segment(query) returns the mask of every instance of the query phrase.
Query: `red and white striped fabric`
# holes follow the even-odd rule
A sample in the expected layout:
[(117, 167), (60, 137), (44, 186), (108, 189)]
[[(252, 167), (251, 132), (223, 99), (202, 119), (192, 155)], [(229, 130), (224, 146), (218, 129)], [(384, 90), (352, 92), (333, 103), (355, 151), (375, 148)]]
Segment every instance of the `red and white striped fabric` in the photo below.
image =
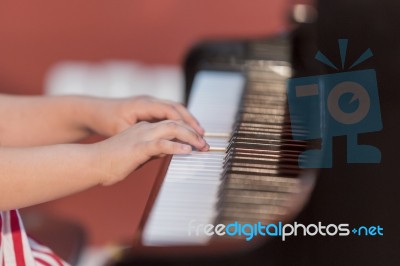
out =
[(61, 259), (48, 248), (40, 244), (28, 237), (25, 230), (20, 216), (17, 210), (13, 210), (9, 211), (0, 211), (0, 266), (37, 266), (41, 265), (46, 266), (65, 266), (69, 265)]

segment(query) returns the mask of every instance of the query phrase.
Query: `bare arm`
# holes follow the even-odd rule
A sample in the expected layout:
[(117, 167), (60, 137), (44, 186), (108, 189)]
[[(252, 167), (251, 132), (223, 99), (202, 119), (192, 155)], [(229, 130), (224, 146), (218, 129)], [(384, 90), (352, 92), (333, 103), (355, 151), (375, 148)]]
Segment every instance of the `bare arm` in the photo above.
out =
[[(124, 179), (127, 175), (152, 157), (178, 153), (189, 153), (192, 145), (200, 150), (207, 150), (208, 146), (201, 136), (204, 132), (191, 114), (181, 105), (148, 97), (136, 97), (128, 99), (111, 100), (92, 97), (66, 96), (43, 97), (39, 96), (18, 96), (0, 95), (0, 210), (19, 208), (44, 202), (75, 193), (100, 184), (109, 185)], [(94, 144), (64, 144), (84, 137), (93, 132), (112, 137)], [(171, 119), (156, 123), (138, 122), (143, 121), (159, 121), (165, 119)]]
[(31, 146), (73, 142), (81, 139), (90, 134), (90, 130), (85, 123), (88, 119), (89, 111), (92, 100), (88, 97), (66, 96), (15, 96), (0, 94), (0, 146)]
[(38, 147), (18, 148), (4, 147), (0, 149), (0, 210), (6, 210), (24, 207), (44, 202), (72, 194), (100, 184), (105, 185), (111, 185), (124, 179), (127, 175), (154, 156), (162, 156), (166, 154), (181, 154), (190, 153), (193, 146), (200, 150), (206, 151), (209, 147), (200, 135), (183, 121), (167, 121), (155, 123), (141, 122), (106, 140), (93, 144), (62, 144)]
[(0, 94), (0, 146), (33, 146), (75, 142), (93, 133), (97, 133), (108, 137), (116, 134), (141, 121), (158, 121), (166, 119), (177, 120), (182, 120), (202, 135), (205, 131), (199, 126), (196, 120), (182, 105), (175, 103), (142, 96), (124, 99), (108, 99), (92, 97), (74, 96), (16, 96)]
[(97, 185), (102, 176), (101, 168), (94, 150), (90, 145), (68, 144), (23, 148), (0, 148), (0, 210), (5, 210), (19, 208), (37, 204), (78, 192)]

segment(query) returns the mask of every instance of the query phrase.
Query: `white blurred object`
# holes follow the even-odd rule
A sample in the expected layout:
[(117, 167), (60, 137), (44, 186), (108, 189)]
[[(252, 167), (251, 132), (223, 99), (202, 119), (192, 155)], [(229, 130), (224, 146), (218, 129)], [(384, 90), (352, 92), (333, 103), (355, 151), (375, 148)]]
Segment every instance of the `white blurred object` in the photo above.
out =
[(97, 246), (89, 246), (84, 249), (80, 258), (76, 266), (98, 266), (109, 265), (112, 260), (116, 258), (120, 257), (123, 251), (130, 247), (118, 245), (110, 244), (109, 245)]
[(66, 61), (57, 64), (48, 71), (45, 83), (45, 90), (46, 94), (55, 95), (66, 95), (70, 94), (117, 98), (141, 95), (148, 95), (177, 102), (183, 102), (184, 96), (184, 85), (183, 74), (180, 68), (176, 66), (146, 66), (133, 61), (106, 61), (102, 63), (91, 63), (83, 61)]

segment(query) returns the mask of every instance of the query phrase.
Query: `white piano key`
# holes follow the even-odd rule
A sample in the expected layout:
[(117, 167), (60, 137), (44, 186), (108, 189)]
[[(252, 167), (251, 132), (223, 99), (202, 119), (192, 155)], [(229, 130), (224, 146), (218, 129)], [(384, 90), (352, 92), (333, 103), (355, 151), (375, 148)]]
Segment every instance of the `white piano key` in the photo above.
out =
[[(143, 245), (171, 245), (206, 244), (210, 238), (202, 234), (189, 236), (189, 223), (195, 219), (196, 224), (202, 224), (213, 223), (218, 213), (216, 208), (221, 181), (222, 166), (225, 158), (225, 152), (194, 152), (189, 155), (174, 155), (144, 229), (143, 238)], [(225, 149), (228, 145), (230, 136), (243, 91), (245, 80), (241, 74), (232, 72), (210, 71), (201, 71), (196, 76), (189, 101), (189, 110), (199, 121), (209, 135), (206, 139), (210, 146)], [(217, 135), (222, 137), (212, 137)]]

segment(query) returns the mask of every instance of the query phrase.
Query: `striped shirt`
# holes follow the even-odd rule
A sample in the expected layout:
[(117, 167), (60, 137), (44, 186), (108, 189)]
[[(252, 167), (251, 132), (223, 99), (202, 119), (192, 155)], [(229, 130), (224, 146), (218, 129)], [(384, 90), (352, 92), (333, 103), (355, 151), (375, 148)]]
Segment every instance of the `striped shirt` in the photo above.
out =
[(28, 237), (25, 230), (20, 216), (17, 210), (13, 210), (9, 211), (0, 211), (0, 266), (37, 266), (41, 265), (46, 266), (67, 266), (68, 264), (61, 259), (48, 248)]

